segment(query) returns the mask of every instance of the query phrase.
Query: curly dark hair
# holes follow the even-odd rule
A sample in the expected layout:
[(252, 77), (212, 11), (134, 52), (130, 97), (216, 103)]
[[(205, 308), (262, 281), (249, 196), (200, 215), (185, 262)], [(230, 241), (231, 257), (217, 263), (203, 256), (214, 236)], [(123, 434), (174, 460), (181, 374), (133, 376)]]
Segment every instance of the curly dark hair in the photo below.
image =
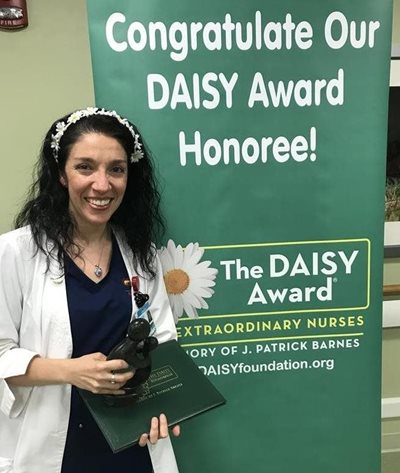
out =
[[(126, 240), (134, 255), (133, 265), (137, 270), (139, 265), (147, 273), (154, 277), (154, 263), (155, 249), (153, 245), (161, 236), (165, 228), (160, 209), (160, 198), (154, 173), (154, 167), (149, 153), (142, 141), (143, 158), (132, 164), (129, 159), (134, 150), (135, 141), (128, 128), (114, 117), (95, 114), (83, 117), (68, 127), (60, 140), (57, 161), (51, 146), (52, 136), (57, 133), (56, 124), (61, 121), (66, 122), (70, 113), (53, 123), (46, 135), (42, 145), (40, 156), (35, 169), (35, 179), (29, 191), (27, 199), (22, 209), (15, 219), (15, 227), (30, 226), (37, 248), (47, 256), (48, 266), (52, 257), (58, 260), (61, 268), (63, 268), (63, 250), (76, 247), (73, 240), (74, 220), (69, 211), (69, 199), (68, 190), (59, 182), (71, 149), (83, 134), (96, 133), (116, 139), (124, 149), (128, 157), (128, 172), (127, 185), (123, 200), (111, 219), (111, 223), (123, 231)], [(129, 122), (137, 134), (137, 128)]]

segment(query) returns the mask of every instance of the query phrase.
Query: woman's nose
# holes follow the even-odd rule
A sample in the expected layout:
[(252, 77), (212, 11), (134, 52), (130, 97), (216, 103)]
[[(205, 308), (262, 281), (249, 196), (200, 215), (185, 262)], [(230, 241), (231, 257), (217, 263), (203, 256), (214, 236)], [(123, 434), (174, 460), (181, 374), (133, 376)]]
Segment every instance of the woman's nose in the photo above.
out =
[(107, 173), (102, 171), (100, 171), (96, 173), (95, 178), (92, 185), (93, 190), (95, 190), (99, 192), (105, 192), (109, 190), (110, 186), (110, 184)]

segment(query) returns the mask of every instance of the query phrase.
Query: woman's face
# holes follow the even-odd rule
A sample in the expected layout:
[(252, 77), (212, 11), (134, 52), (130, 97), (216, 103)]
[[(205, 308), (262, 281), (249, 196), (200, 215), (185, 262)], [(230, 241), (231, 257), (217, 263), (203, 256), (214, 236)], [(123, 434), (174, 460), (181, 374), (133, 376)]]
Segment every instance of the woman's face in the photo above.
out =
[(123, 198), (126, 189), (128, 168), (126, 152), (117, 140), (102, 134), (94, 133), (89, 133), (83, 135), (72, 147), (66, 162), (64, 174), (60, 178), (60, 182), (68, 189), (69, 197), (69, 208), (78, 226), (79, 230), (83, 231), (105, 226), (119, 206)]

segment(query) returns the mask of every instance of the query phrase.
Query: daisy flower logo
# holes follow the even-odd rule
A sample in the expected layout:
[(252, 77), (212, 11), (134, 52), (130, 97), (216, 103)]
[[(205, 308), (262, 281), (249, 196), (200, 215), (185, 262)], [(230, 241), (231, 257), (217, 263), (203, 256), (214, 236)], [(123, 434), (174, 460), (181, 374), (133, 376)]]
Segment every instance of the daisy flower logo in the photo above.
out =
[(218, 270), (210, 267), (211, 261), (200, 261), (204, 253), (204, 249), (200, 248), (198, 243), (189, 243), (184, 249), (181, 245), (177, 245), (171, 240), (169, 240), (167, 246), (160, 249), (159, 254), (163, 270), (164, 279), (175, 322), (185, 313), (189, 317), (194, 318), (198, 317), (197, 309), (207, 309), (208, 305), (205, 299), (212, 297), (215, 291), (211, 288), (216, 285), (214, 281), (217, 274)]

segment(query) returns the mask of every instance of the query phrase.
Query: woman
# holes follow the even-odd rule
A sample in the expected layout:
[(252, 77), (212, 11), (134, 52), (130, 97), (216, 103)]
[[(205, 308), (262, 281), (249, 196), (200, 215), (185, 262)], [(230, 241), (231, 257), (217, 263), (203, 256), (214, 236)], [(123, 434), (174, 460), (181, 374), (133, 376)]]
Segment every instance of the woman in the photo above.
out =
[[(149, 432), (141, 435), (139, 445), (114, 455), (76, 392), (78, 388), (101, 394), (122, 394), (124, 384), (135, 374), (115, 372), (128, 366), (123, 360), (106, 360), (106, 354), (125, 336), (128, 325), (136, 310), (131, 291), (122, 282), (138, 275), (141, 292), (149, 294), (155, 333), (160, 343), (177, 336), (163, 283), (161, 270), (152, 242), (162, 225), (159, 209), (159, 195), (155, 186), (151, 161), (134, 126), (115, 112), (89, 107), (66, 116), (54, 123), (45, 137), (38, 166), (38, 177), (32, 188), (27, 202), (15, 221), (17, 229), (0, 237), (0, 424), (0, 472), (59, 473), (152, 472), (152, 467), (146, 443), (156, 462), (159, 449), (169, 447), (169, 439), (154, 446), (159, 438), (168, 437), (167, 421), (164, 415), (152, 419)], [(174, 427), (173, 434), (179, 435), (179, 427)]]

